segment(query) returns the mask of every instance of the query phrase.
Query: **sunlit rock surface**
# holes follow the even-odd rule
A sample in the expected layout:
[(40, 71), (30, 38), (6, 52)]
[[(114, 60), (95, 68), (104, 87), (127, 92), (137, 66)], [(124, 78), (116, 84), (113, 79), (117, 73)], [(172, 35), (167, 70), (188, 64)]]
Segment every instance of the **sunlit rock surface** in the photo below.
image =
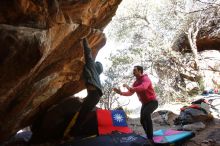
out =
[(31, 124), (38, 115), (62, 99), (76, 93), (85, 87), (81, 78), (82, 69), (84, 64), (83, 50), (79, 39), (88, 34), (88, 38), (94, 57), (97, 53), (104, 45), (106, 40), (103, 30), (115, 14), (117, 8), (121, 0), (35, 0), (1, 0), (0, 3), (0, 141), (4, 141), (19, 130)]

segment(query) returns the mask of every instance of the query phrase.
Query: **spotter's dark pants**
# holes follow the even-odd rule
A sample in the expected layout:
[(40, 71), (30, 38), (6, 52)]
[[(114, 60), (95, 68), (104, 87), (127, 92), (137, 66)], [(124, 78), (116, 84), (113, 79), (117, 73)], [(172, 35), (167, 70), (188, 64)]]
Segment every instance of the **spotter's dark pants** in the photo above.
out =
[(142, 104), (140, 116), (140, 118), (141, 116), (140, 121), (146, 134), (148, 138), (149, 139), (153, 139), (153, 126), (152, 122), (151, 115), (153, 112), (154, 111), (157, 109), (158, 105), (158, 101), (154, 100), (152, 101), (151, 101), (145, 104)]

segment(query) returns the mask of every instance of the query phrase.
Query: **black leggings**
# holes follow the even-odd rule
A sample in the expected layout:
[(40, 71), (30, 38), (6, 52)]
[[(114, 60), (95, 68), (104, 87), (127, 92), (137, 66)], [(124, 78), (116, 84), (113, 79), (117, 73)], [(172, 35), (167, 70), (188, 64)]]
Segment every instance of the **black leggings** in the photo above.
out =
[(142, 104), (140, 116), (141, 117), (140, 119), (141, 125), (142, 125), (145, 132), (148, 138), (149, 139), (153, 139), (153, 126), (152, 122), (151, 115), (153, 112), (153, 111), (157, 109), (158, 105), (158, 101), (154, 100), (152, 101), (151, 101), (145, 104)]
[(88, 95), (85, 98), (81, 106), (77, 120), (74, 126), (75, 129), (80, 130), (80, 126), (83, 122), (88, 113), (94, 108), (99, 101), (101, 97), (100, 92), (99, 90), (86, 90), (88, 91)]

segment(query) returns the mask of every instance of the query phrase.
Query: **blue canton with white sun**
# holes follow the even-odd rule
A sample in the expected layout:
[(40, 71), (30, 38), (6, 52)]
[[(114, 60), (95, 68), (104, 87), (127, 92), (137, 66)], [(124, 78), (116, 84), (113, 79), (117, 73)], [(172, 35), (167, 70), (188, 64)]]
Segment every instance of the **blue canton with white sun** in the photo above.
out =
[(125, 113), (124, 112), (123, 110), (113, 110), (112, 113), (113, 126), (121, 126), (126, 127), (127, 126)]

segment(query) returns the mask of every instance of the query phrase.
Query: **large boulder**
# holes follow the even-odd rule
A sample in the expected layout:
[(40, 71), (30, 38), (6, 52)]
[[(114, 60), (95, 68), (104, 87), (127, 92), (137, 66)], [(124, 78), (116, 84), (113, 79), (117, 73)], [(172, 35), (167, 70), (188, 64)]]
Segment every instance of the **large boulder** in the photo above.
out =
[(106, 39), (103, 30), (113, 17), (121, 0), (107, 0), (109, 1), (97, 0), (47, 0), (40, 1), (34, 0), (15, 0), (11, 1), (5, 0), (0, 1), (0, 92), (0, 142), (5, 140), (22, 128), (31, 125), (36, 118), (41, 114), (38, 113), (44, 113), (48, 108), (57, 103), (62, 99), (76, 93), (85, 88), (81, 76), (84, 63), (82, 47), (80, 43), (80, 39), (88, 34), (88, 40), (91, 47), (93, 55), (96, 56), (97, 52), (104, 46)]
[[(64, 132), (68, 126), (68, 125), (76, 113), (78, 112), (82, 102), (79, 98), (70, 97), (65, 99), (64, 100), (48, 109), (48, 111), (40, 116), (38, 118), (31, 126), (32, 134), (31, 140), (29, 142), (33, 144), (34, 143), (41, 143), (57, 141), (61, 140), (64, 136)], [(81, 132), (76, 136), (82, 136), (80, 137), (86, 136), (97, 135), (98, 133), (97, 123), (96, 112), (94, 111), (88, 114), (83, 123), (83, 126)]]
[[(201, 52), (207, 50), (220, 50), (219, 46), (220, 44), (219, 31), (220, 31), (219, 27), (220, 23), (220, 21), (217, 16), (216, 19), (210, 19), (210, 17), (207, 17), (209, 20), (206, 19), (202, 21), (207, 21), (207, 23), (201, 27), (199, 29), (198, 34), (196, 37), (196, 44), (198, 52)], [(176, 37), (176, 39), (173, 44), (172, 49), (183, 53), (187, 53), (192, 52), (188, 38), (187, 33), (184, 32), (182, 33)]]

